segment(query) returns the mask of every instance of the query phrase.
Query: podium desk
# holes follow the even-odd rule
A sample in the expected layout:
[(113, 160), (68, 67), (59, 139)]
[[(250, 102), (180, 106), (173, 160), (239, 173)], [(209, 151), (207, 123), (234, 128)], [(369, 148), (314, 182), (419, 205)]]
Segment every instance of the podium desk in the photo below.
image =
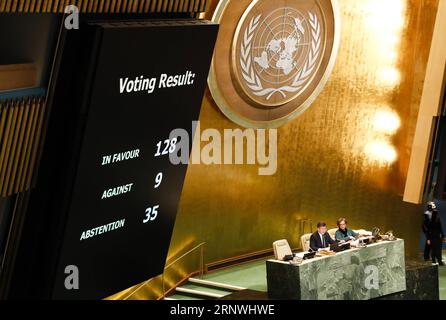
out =
[(394, 241), (386, 241), (374, 243), (362, 248), (354, 248), (328, 256), (318, 257), (309, 260), (305, 260), (300, 264), (294, 265), (289, 262), (274, 260), (266, 261), (268, 293), (270, 298), (275, 299), (322, 300), (365, 300), (379, 297), (399, 292), (406, 290), (406, 281), (404, 247), (404, 240), (398, 239)]

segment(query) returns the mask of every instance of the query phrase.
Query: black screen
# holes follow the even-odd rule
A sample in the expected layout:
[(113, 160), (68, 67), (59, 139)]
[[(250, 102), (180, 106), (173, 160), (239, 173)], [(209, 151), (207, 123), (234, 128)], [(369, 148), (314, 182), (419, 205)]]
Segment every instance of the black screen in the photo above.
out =
[[(171, 164), (168, 154), (177, 147), (174, 140), (169, 138), (170, 132), (177, 128), (184, 128), (192, 135), (192, 122), (198, 119), (218, 27), (212, 23), (193, 21), (180, 21), (98, 24), (90, 27), (96, 43), (91, 62), (91, 91), (83, 98), (86, 118), (79, 157), (57, 273), (54, 298), (96, 299), (106, 297), (162, 273), (165, 263), (187, 166)], [(66, 290), (66, 266), (77, 266), (79, 273), (79, 289)]]

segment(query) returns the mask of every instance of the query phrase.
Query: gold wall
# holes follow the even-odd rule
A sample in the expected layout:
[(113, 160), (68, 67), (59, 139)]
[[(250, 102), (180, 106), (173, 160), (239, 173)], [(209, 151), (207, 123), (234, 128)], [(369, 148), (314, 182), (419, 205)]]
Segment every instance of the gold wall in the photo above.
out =
[[(299, 246), (299, 219), (326, 220), (330, 227), (336, 227), (336, 218), (346, 216), (351, 227), (369, 229), (377, 225), (383, 231), (391, 229), (406, 241), (406, 250), (409, 255), (417, 254), (422, 212), (421, 206), (404, 203), (402, 199), (415, 127), (437, 8), (438, 0), (339, 0), (342, 23), (340, 50), (333, 73), (323, 91), (312, 107), (301, 116), (278, 130), (278, 170), (274, 176), (258, 176), (256, 166), (240, 165), (190, 165), (188, 170), (168, 257), (173, 257), (191, 243), (206, 242), (205, 261), (212, 262), (259, 250), (270, 248), (273, 241), (286, 237), (293, 248)], [(232, 129), (238, 127), (223, 116), (207, 91), (202, 107), (200, 118), (202, 128)], [(216, 4), (214, 0), (207, 14), (209, 19)]]
[[(324, 90), (311, 108), (301, 116), (278, 130), (278, 170), (274, 176), (258, 176), (256, 166), (240, 165), (189, 165), (171, 245), (171, 253), (180, 248), (185, 240), (206, 241), (206, 261), (214, 261), (253, 251), (269, 248), (274, 240), (287, 238), (294, 247), (298, 246), (299, 219), (325, 220), (333, 227), (338, 216), (347, 216), (352, 227), (369, 229), (377, 225), (383, 230), (393, 229), (400, 236), (405, 238), (408, 251), (413, 254), (417, 249), (422, 211), (420, 207), (403, 203), (402, 198), (425, 71), (435, 19), (438, 0), (339, 0), (342, 24), (340, 49), (333, 73)], [(222, 129), (238, 127), (224, 117), (207, 91), (200, 117), (201, 127)], [(394, 151), (398, 158), (392, 162)]]

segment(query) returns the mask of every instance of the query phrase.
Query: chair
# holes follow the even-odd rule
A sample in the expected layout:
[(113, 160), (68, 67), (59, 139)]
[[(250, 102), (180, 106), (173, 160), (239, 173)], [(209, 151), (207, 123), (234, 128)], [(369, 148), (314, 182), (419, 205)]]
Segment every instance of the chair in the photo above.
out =
[(305, 234), (302, 236), (301, 237), (301, 242), (302, 250), (305, 252), (309, 250), (310, 246), (310, 239), (312, 234), (310, 232), (309, 234)]
[(337, 228), (334, 228), (330, 229), (327, 231), (330, 236), (333, 240), (337, 240), (335, 238), (336, 231), (339, 229)]
[(291, 249), (287, 240), (283, 239), (281, 240), (276, 241), (273, 243), (273, 247), (275, 258), (278, 260), (283, 260), (283, 258), (287, 255), (291, 255), (292, 253)]

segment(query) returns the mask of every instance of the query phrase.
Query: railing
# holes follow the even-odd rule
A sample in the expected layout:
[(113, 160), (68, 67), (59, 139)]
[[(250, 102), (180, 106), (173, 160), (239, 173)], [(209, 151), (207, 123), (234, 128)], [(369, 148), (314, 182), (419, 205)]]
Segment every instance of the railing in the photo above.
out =
[[(166, 294), (165, 285), (165, 280), (164, 275), (167, 270), (186, 257), (200, 248), (200, 262), (199, 277), (202, 279), (205, 271), (204, 256), (204, 247), (207, 242), (202, 242), (189, 250), (174, 260), (164, 267), (163, 274), (161, 275), (162, 281), (162, 298), (165, 298)], [(144, 287), (156, 278), (156, 276), (146, 281), (140, 285), (134, 290), (125, 297), (124, 296), (123, 301), (128, 299), (142, 288)]]
[(198, 249), (200, 249), (200, 262), (199, 277), (202, 279), (205, 271), (204, 256), (204, 246), (207, 242), (202, 242), (182, 255), (171, 262), (166, 266), (165, 265), (164, 271), (162, 275), (162, 286), (163, 298), (164, 298), (166, 294), (165, 285), (165, 281), (164, 277), (165, 271), (187, 256)]

